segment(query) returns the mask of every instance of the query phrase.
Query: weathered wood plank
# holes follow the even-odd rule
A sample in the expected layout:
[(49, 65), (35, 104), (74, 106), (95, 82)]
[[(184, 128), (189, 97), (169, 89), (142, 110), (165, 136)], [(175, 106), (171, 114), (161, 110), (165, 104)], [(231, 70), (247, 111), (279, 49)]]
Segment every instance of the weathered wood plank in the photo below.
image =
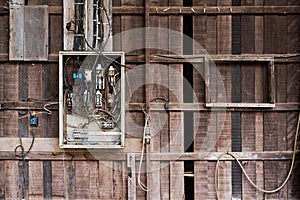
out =
[(122, 168), (124, 167), (123, 162), (113, 162), (113, 175), (112, 173), (113, 179), (113, 199), (126, 199), (127, 197), (126, 191), (126, 187), (124, 187), (124, 184), (127, 184), (126, 179), (126, 177), (124, 171), (126, 169)]
[[(209, 5), (205, 6), (201, 5), (201, 6), (186, 7), (178, 6), (150, 6), (150, 15), (181, 15), (185, 14), (200, 15), (245, 15), (252, 14), (250, 15), (261, 14), (266, 14), (273, 15), (278, 14), (285, 15), (300, 14), (300, 6), (238, 6), (240, 7), (230, 5), (224, 6)], [(121, 7), (117, 6), (113, 7), (113, 15), (140, 15), (144, 14), (144, 8), (140, 6), (128, 6)]]
[[(256, 113), (255, 118), (255, 145), (256, 151), (263, 151), (264, 132), (263, 127), (263, 113)], [(260, 161), (256, 163), (256, 183), (260, 188), (264, 188), (264, 163), (261, 161)], [(261, 191), (256, 191), (256, 198), (264, 198), (264, 193), (260, 192)]]
[[(3, 53), (8, 54), (9, 52), (9, 36), (10, 32), (8, 31), (9, 29), (9, 16), (7, 15), (0, 15), (0, 26), (2, 27), (0, 31), (1, 38), (0, 39), (0, 54)], [(13, 16), (13, 13), (12, 14)]]
[[(18, 74), (19, 70), (17, 64), (13, 64), (9, 66), (9, 68), (5, 63), (3, 73), (4, 75), (3, 79), (4, 85), (4, 89), (3, 96), (4, 100), (9, 101), (10, 100), (15, 101), (13, 100), (18, 100), (18, 89), (19, 83), (18, 78)], [(16, 137), (18, 134), (18, 127), (15, 125), (18, 124), (18, 113), (16, 112), (9, 111), (5, 111), (3, 115), (4, 116), (3, 120), (4, 124), (3, 130), (4, 132), (4, 136), (9, 137)]]
[(75, 192), (76, 186), (76, 166), (75, 161), (69, 160), (71, 161), (64, 161), (65, 177), (66, 194), (66, 198), (69, 199), (75, 199), (76, 191)]
[[(127, 178), (128, 194), (128, 199), (131, 200), (136, 200), (136, 170), (135, 166), (136, 166), (135, 154), (134, 153), (130, 153), (128, 154), (127, 155), (127, 166), (129, 170), (129, 174)], [(148, 185), (150, 181), (148, 179), (147, 181)]]
[(209, 171), (208, 166), (208, 162), (206, 161), (198, 162), (200, 161), (195, 161), (194, 164), (194, 187), (195, 189), (194, 194), (194, 198), (197, 199), (207, 199), (208, 195), (208, 176), (207, 172)]
[[(64, 30), (63, 32), (62, 25), (65, 29), (65, 25), (62, 24), (63, 18), (63, 16), (59, 15), (50, 15), (49, 18), (49, 55), (52, 54), (58, 54), (59, 51), (63, 49), (63, 36)], [(48, 62), (50, 59), (51, 58), (48, 58)], [(49, 9), (51, 8), (50, 6)], [(50, 13), (50, 10), (49, 11)]]
[(75, 12), (74, 4), (74, 0), (70, 0), (68, 1), (63, 1), (63, 10), (64, 8), (63, 14), (64, 12), (63, 19), (62, 29), (63, 31), (63, 50), (73, 50), (73, 49), (74, 39), (73, 41), (74, 33), (72, 32), (67, 30), (66, 27), (67, 23), (72, 22), (70, 21), (74, 20), (75, 16), (74, 12)]
[(25, 31), (24, 22), (24, 0), (19, 0), (15, 2), (17, 3), (16, 4), (12, 4), (12, 10), (10, 11), (9, 30), (10, 37), (9, 44), (9, 60), (23, 60), (24, 58), (24, 48), (23, 50), (24, 44), (24, 29)]
[[(99, 178), (99, 170), (103, 170), (99, 167), (98, 161), (90, 161), (88, 162), (89, 166), (89, 183), (86, 178), (85, 181), (89, 188), (88, 192), (89, 196), (88, 199), (101, 199), (100, 195), (99, 184), (100, 183)], [(109, 185), (109, 181), (111, 184), (112, 180), (111, 182), (112, 179), (109, 179), (112, 177), (108, 177), (108, 174), (105, 174), (104, 177), (109, 178), (105, 180), (110, 180), (105, 184)]]
[[(64, 160), (68, 161), (72, 160), (81, 161), (92, 161), (96, 160), (103, 161), (126, 161), (126, 153), (114, 153), (100, 152), (93, 157), (83, 152), (54, 153), (48, 152), (32, 152), (26, 156), (26, 160), (40, 161), (44, 161), (48, 160), (59, 161)], [(164, 161), (162, 162), (171, 161), (183, 161), (187, 160), (204, 161), (216, 161), (218, 157), (225, 152), (217, 152), (213, 151), (211, 152), (203, 151), (199, 153), (150, 153), (150, 159), (154, 161)], [(276, 161), (291, 160), (292, 151), (268, 151), (266, 152), (257, 151), (253, 152), (232, 152), (239, 157), (241, 161), (247, 161), (251, 160), (262, 161)], [(3, 160), (22, 160), (15, 156), (13, 151), (0, 151), (0, 159)], [(234, 160), (230, 158), (222, 158), (221, 160), (227, 161), (229, 160)], [(138, 161), (140, 158), (140, 153), (136, 153)], [(166, 166), (165, 162), (163, 166)]]
[[(183, 124), (183, 113), (181, 112), (179, 113), (170, 113), (169, 116), (170, 147), (170, 152), (184, 152), (184, 135)], [(184, 196), (184, 162), (170, 162), (170, 199), (182, 199)], [(169, 89), (172, 93), (169, 92), (169, 100), (172, 101), (174, 100), (179, 102), (183, 102), (183, 70), (182, 65), (170, 65), (169, 76)], [(170, 53), (175, 54), (183, 54), (182, 46), (183, 39), (181, 35), (177, 34), (174, 32), (170, 32), (169, 37), (169, 49)], [(181, 33), (183, 32), (183, 16), (169, 16), (169, 28), (172, 30), (177, 31)], [(182, 0), (177, 0), (175, 1), (169, 1), (169, 6), (179, 5), (182, 6), (183, 4)]]
[[(34, 65), (36, 64), (31, 65), (27, 64), (28, 72), (28, 98), (38, 99), (39, 100), (43, 99), (43, 75), (42, 77), (43, 72), (43, 68), (42, 64), (40, 64)], [(30, 127), (29, 130), (31, 132), (37, 137), (43, 137), (43, 115), (38, 115), (39, 119), (39, 126), (37, 127)], [(34, 111), (30, 113), (34, 115), (36, 112)]]
[[(217, 16), (217, 54), (232, 54), (232, 38), (231, 34), (232, 30), (232, 16)], [(231, 150), (231, 113), (225, 115), (224, 113), (217, 113), (217, 134), (221, 134), (218, 137), (217, 147), (217, 151), (227, 151)], [(226, 67), (226, 64), (221, 64), (217, 66), (223, 80), (221, 82), (217, 76), (217, 82), (216, 89), (218, 94), (217, 98), (218, 98), (217, 102), (231, 102), (231, 93), (232, 89), (231, 80), (231, 67)], [(232, 197), (231, 174), (231, 162), (224, 162), (221, 167), (219, 171), (219, 195), (220, 199), (229, 199)], [(217, 1), (217, 6), (231, 5), (231, 0), (227, 0), (225, 1)], [(224, 117), (224, 125), (222, 131), (220, 123)], [(227, 96), (220, 96), (219, 93), (220, 93)], [(225, 88), (225, 91), (222, 89)]]
[(5, 177), (4, 179), (6, 183), (5, 186), (5, 199), (11, 200), (18, 199), (22, 198), (22, 192), (18, 186), (19, 182), (19, 176), (18, 161), (12, 161), (9, 160), (5, 161)]
[(207, 34), (206, 43), (206, 48), (207, 52), (211, 55), (213, 55), (217, 54), (217, 21), (217, 17), (215, 16), (207, 16), (206, 23), (206, 36)]
[(50, 161), (43, 161), (43, 199), (49, 200), (52, 199), (52, 162)]
[[(242, 123), (241, 127), (242, 131), (242, 151), (245, 152), (251, 151), (255, 150), (256, 143), (255, 138), (256, 140), (255, 123), (255, 113), (242, 113)], [(243, 187), (243, 198), (248, 199), (255, 199), (256, 197), (256, 193), (255, 188), (253, 188), (245, 177), (243, 175), (242, 189)], [(253, 162), (243, 162), (244, 166), (251, 179), (255, 181), (256, 183), (256, 164)]]
[[(3, 178), (0, 181), (0, 199), (5, 199), (5, 190), (6, 180), (7, 179)], [(0, 161), (0, 176), (2, 177), (6, 177), (6, 172), (5, 174), (6, 168), (5, 161), (3, 160), (4, 161)]]
[(25, 6), (24, 9), (24, 47), (23, 45), (24, 51), (24, 60), (29, 61), (33, 60), (38, 61), (48, 61), (48, 48), (49, 44), (48, 40), (49, 40), (48, 34), (49, 20), (48, 6)]
[(66, 198), (66, 190), (68, 186), (66, 184), (67, 181), (66, 177), (67, 173), (66, 172), (67, 166), (65, 165), (67, 162), (63, 160), (61, 161), (52, 161), (52, 188), (52, 198), (55, 199), (61, 200)]
[[(216, 63), (240, 62), (269, 62), (274, 60), (275, 63), (299, 63), (300, 61), (299, 54), (256, 54), (248, 55), (250, 54), (242, 55), (226, 55), (210, 55), (210, 58)], [(204, 55), (197, 55), (199, 54), (191, 55), (182, 55), (178, 54), (178, 56), (163, 54), (157, 55), (150, 55), (150, 63), (175, 63), (179, 64), (188, 63), (202, 63)], [(145, 58), (142, 54), (136, 55), (131, 54), (127, 54), (125, 58), (125, 62), (128, 68), (132, 68), (131, 64), (140, 63), (144, 63)], [(49, 58), (48, 62), (58, 63), (58, 54), (49, 54)], [(8, 61), (8, 54), (0, 54), (0, 61)], [(121, 47), (118, 42), (114, 42), (114, 46), (115, 50), (120, 50)], [(168, 45), (167, 41), (162, 41), (159, 48), (163, 48), (163, 46)], [(161, 39), (164, 40), (166, 39)]]
[[(270, 151), (274, 150), (278, 148), (278, 125), (280, 124), (279, 117), (279, 113), (264, 113), (264, 151)], [(278, 162), (272, 161), (264, 163), (265, 189), (269, 190), (278, 187)], [(278, 199), (278, 193), (274, 193), (276, 194), (265, 194), (265, 198), (268, 199)]]
[(99, 161), (99, 167), (98, 171), (99, 175), (99, 194), (101, 199), (112, 199), (114, 191), (113, 192), (114, 185), (113, 181), (106, 181), (109, 180), (113, 180), (113, 162), (109, 161), (105, 162), (101, 161)]
[(112, 11), (112, 1), (110, 0), (104, 0), (104, 5), (107, 11), (108, 19), (105, 15), (103, 22), (105, 23), (109, 23), (111, 25), (104, 25), (104, 33), (106, 34), (105, 37), (107, 40), (107, 42), (105, 46), (104, 47), (104, 51), (112, 51), (113, 49), (113, 35), (112, 28), (109, 26), (112, 26), (113, 22)]
[(29, 199), (43, 199), (43, 162), (41, 161), (29, 161), (28, 167), (29, 171)]

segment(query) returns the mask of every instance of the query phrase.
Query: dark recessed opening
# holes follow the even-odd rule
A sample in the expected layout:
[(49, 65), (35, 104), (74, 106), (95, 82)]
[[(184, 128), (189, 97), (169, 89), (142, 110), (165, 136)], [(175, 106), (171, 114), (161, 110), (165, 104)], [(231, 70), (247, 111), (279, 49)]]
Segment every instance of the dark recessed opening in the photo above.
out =
[[(184, 113), (184, 148), (185, 152), (194, 152), (194, 113), (186, 111)], [(183, 74), (184, 78), (183, 85), (183, 93), (184, 97), (183, 99), (185, 103), (193, 103), (193, 65), (189, 63), (185, 63), (183, 66)], [(185, 36), (183, 40), (183, 54), (188, 55), (193, 53), (193, 46), (192, 39), (188, 39), (193, 37), (193, 15), (183, 15), (183, 33)], [(194, 199), (194, 161), (184, 161), (184, 169), (185, 199)], [(183, 6), (191, 6), (193, 5), (192, 1), (183, 1)]]

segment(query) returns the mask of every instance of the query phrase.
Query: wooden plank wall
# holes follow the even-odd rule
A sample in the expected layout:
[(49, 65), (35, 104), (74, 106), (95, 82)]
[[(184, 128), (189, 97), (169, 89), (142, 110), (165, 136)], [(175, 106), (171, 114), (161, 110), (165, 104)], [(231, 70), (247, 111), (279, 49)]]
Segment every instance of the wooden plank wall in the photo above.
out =
[[(140, 153), (142, 130), (145, 115), (141, 109), (128, 111), (125, 116), (140, 126), (136, 130), (132, 124), (126, 124), (126, 150), (118, 152), (114, 158), (108, 159), (103, 154), (102, 161), (87, 152), (63, 151), (53, 146), (54, 152), (32, 151), (25, 162), (14, 156), (14, 146), (4, 151), (0, 151), (0, 188), (0, 199), (21, 199), (23, 194), (28, 199), (128, 199), (128, 170), (125, 156), (127, 152)], [(271, 160), (255, 158), (243, 161), (243, 166), (257, 185), (266, 189), (274, 189), (282, 183), (290, 166), (290, 160), (280, 154), (286, 153), (290, 154), (293, 147), (300, 100), (300, 68), (299, 60), (293, 61), (288, 60), (275, 63), (276, 93), (276, 102), (285, 105), (294, 104), (298, 105), (298, 110), (266, 111), (241, 109), (237, 111), (228, 110), (225, 114), (225, 122), (222, 130), (218, 120), (222, 117), (222, 113), (206, 111), (193, 112), (194, 155), (208, 151), (214, 153), (232, 151), (244, 153), (257, 152), (269, 152), (278, 159)], [(210, 55), (245, 54), (300, 54), (300, 21), (299, 14), (226, 14), (193, 14), (192, 21), (191, 35)], [(34, 99), (54, 102), (58, 100), (58, 69), (57, 54), (63, 47), (63, 4), (61, 0), (28, 0), (28, 5), (49, 5), (49, 62), (9, 62), (9, 14), (5, 8), (6, 4), (0, 3), (0, 102), (7, 101), (19, 102)], [(184, 128), (184, 110), (165, 112), (151, 111), (152, 138), (149, 150), (166, 157), (166, 153), (180, 155), (193, 162), (194, 199), (216, 199), (214, 175), (217, 157), (207, 159), (191, 157), (185, 153), (184, 143), (186, 132)], [(217, 65), (222, 77), (226, 91), (227, 100), (231, 102), (267, 102), (267, 72), (263, 63), (222, 63)], [(185, 169), (184, 160), (158, 159), (149, 163), (143, 163), (141, 179), (148, 187), (149, 191), (145, 192), (136, 187), (136, 199), (184, 199), (186, 195), (185, 186)], [(141, 105), (147, 100), (163, 104), (167, 102), (184, 104), (183, 84), (184, 76), (178, 77), (185, 70), (182, 62), (176, 63), (151, 63), (149, 70), (136, 74), (136, 78), (143, 80), (151, 77), (161, 84), (142, 87), (135, 91), (129, 103)], [(299, 160), (291, 179), (283, 189), (273, 194), (265, 194), (254, 189), (244, 177), (235, 162), (226, 159), (220, 163), (219, 186), (220, 199), (296, 199), (300, 197), (299, 188)], [(58, 139), (58, 114), (55, 109), (51, 115), (43, 114), (39, 116), (39, 127), (30, 127), (23, 111), (13, 110), (0, 110), (0, 140), (7, 138), (16, 139), (20, 137), (31, 139), (33, 135), (39, 139)], [(128, 13), (113, 13), (113, 35), (124, 31), (145, 26), (145, 2), (138, 0), (115, 0), (112, 7), (122, 9)], [(168, 54), (172, 52), (183, 54), (183, 39), (171, 33), (167, 35), (161, 34), (150, 38), (149, 42), (155, 43), (158, 47), (170, 50), (152, 49), (146, 53), (144, 49), (139, 49), (129, 52), (125, 57), (132, 57), (127, 65), (126, 72), (132, 70), (146, 60), (141, 60), (145, 54)], [(300, 6), (299, 0), (193, 0), (193, 6), (221, 8), (225, 6)], [(159, 14), (151, 13), (149, 23), (151, 27), (167, 28), (183, 33), (184, 29), (184, 14)], [(205, 83), (203, 77), (193, 69), (192, 86), (196, 96), (193, 103), (205, 103)], [(113, 40), (114, 51), (126, 51), (134, 48), (138, 41), (144, 41), (143, 35), (135, 41), (123, 40)], [(147, 3), (151, 8), (162, 7), (183, 6), (183, 0), (151, 0)], [(204, 51), (193, 45), (193, 53), (198, 54)], [(204, 72), (204, 65), (198, 62), (195, 66)], [(136, 171), (138, 170), (140, 154), (136, 155)], [(219, 138), (215, 145), (209, 146), (215, 139)], [(145, 168), (151, 169), (150, 173), (144, 173)], [(221, 87), (215, 83), (214, 88)], [(116, 151), (107, 151), (108, 154)]]

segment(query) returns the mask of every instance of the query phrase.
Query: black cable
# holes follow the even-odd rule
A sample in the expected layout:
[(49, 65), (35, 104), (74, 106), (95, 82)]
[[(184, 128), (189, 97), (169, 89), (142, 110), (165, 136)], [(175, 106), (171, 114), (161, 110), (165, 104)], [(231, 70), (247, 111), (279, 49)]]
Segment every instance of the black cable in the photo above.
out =
[[(19, 163), (19, 166), (22, 167), (22, 181), (21, 185), (22, 191), (22, 199), (25, 199), (25, 186), (26, 182), (25, 177), (25, 170), (26, 156), (31, 150), (33, 146), (35, 140), (35, 136), (32, 131), (32, 139), (31, 144), (28, 150), (25, 152), (21, 137), (20, 138), (20, 144), (15, 147), (14, 152), (16, 157), (18, 157), (22, 158), (21, 163)], [(21, 150), (19, 154), (18, 152), (19, 148)]]

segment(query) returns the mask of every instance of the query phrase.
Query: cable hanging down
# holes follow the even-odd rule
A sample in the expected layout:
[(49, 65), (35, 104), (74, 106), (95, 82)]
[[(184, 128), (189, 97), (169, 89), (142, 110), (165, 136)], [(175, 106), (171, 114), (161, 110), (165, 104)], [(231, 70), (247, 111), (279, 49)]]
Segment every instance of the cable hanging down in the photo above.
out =
[(140, 178), (142, 165), (144, 154), (146, 142), (146, 131), (148, 124), (149, 126), (148, 122), (150, 118), (149, 114), (148, 114), (145, 112), (144, 111), (145, 117), (145, 123), (143, 131), (143, 142), (142, 146), (140, 162), (139, 163), (138, 180), (138, 184), (141, 189), (146, 192), (150, 191), (149, 190), (147, 186), (142, 182)]
[(220, 159), (225, 156), (229, 156), (233, 158), (238, 164), (246, 178), (250, 183), (253, 187), (260, 191), (264, 193), (273, 193), (277, 192), (283, 188), (285, 186), (289, 179), (293, 170), (293, 169), (295, 162), (296, 153), (297, 147), (297, 140), (299, 132), (300, 120), (300, 113), (299, 113), (297, 126), (295, 136), (293, 151), (292, 158), (292, 162), (288, 173), (284, 181), (278, 188), (271, 190), (266, 190), (261, 188), (254, 183), (249, 176), (246, 171), (238, 157), (234, 153), (230, 152), (224, 153), (219, 156), (217, 162), (215, 172), (215, 184), (216, 198), (219, 199), (218, 186), (219, 186), (218, 181), (219, 183), (219, 169)]

